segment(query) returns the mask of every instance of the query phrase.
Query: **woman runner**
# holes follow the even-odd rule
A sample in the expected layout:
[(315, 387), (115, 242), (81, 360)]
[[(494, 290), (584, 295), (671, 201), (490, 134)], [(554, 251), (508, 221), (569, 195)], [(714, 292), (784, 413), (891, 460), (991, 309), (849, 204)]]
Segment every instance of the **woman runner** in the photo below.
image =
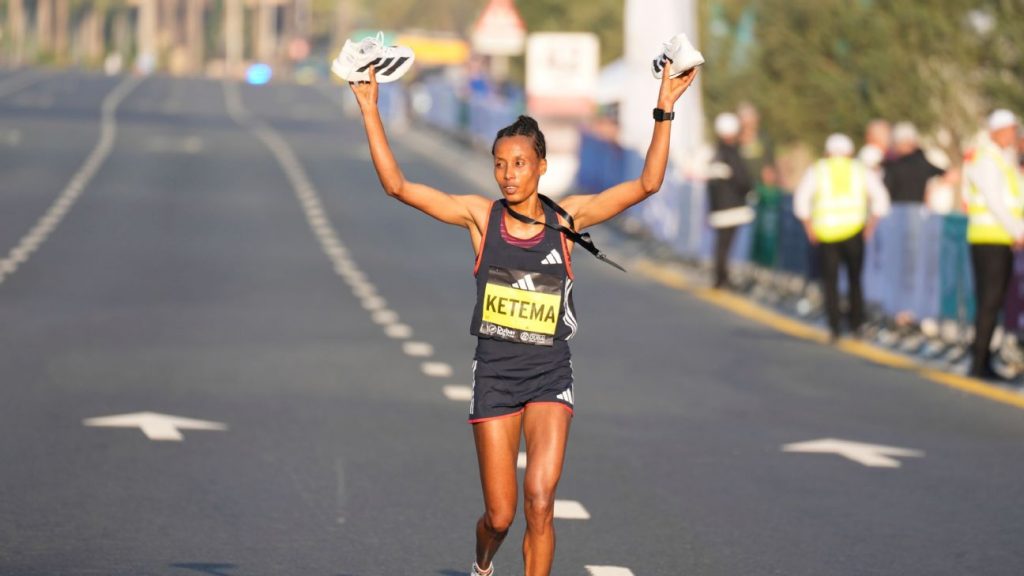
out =
[(676, 78), (663, 74), (655, 113), (656, 122), (641, 177), (593, 195), (574, 195), (562, 199), (560, 207), (537, 193), (539, 178), (547, 171), (545, 141), (536, 121), (524, 116), (498, 132), (492, 148), (495, 178), (503, 199), (498, 201), (476, 195), (453, 195), (406, 180), (393, 155), (377, 107), (378, 87), (372, 67), (367, 82), (350, 83), (361, 111), (374, 167), (386, 194), (443, 222), (468, 229), (476, 256), (477, 299), (471, 332), (478, 337), (473, 366), (473, 396), (470, 413), (486, 510), (476, 524), (476, 550), (472, 576), (493, 576), (492, 560), (512, 523), (518, 501), (516, 469), (520, 437), (525, 437), (527, 461), (523, 491), (526, 525), (523, 552), (526, 576), (546, 576), (550, 573), (555, 543), (553, 515), (556, 488), (560, 478), (573, 409), (573, 376), (567, 340), (575, 334), (576, 326), (571, 294), (573, 278), (570, 256), (574, 244), (582, 242), (597, 255), (592, 245), (575, 233), (612, 218), (658, 191), (665, 175), (669, 152), (671, 109), (697, 76), (696, 68)]

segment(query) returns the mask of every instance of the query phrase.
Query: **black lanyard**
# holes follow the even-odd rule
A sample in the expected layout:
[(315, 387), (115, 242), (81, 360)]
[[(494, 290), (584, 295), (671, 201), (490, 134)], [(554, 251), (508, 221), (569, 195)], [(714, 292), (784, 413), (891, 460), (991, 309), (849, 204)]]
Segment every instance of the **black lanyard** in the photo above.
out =
[(506, 200), (499, 200), (506, 210), (514, 219), (527, 224), (538, 224), (559, 232), (565, 235), (600, 260), (626, 273), (624, 268), (610, 259), (594, 245), (588, 232), (580, 233), (576, 231), (573, 217), (554, 201), (544, 195), (538, 194), (540, 200), (568, 222), (569, 228), (559, 224), (555, 226), (551, 225), (546, 222), (539, 222), (530, 217), (517, 212), (511, 209)]

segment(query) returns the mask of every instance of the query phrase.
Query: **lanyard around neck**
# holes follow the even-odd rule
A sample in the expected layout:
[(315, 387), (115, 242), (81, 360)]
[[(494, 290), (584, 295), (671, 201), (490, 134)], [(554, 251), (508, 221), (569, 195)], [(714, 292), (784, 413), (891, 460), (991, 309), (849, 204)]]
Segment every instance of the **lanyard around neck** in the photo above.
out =
[(567, 227), (560, 224), (554, 225), (537, 221), (530, 217), (517, 212), (511, 208), (506, 200), (500, 200), (503, 207), (514, 219), (527, 224), (538, 224), (562, 233), (600, 260), (626, 273), (624, 268), (610, 259), (596, 247), (587, 232), (581, 233), (576, 231), (573, 217), (554, 201), (543, 195), (537, 194), (541, 201), (565, 219), (569, 226)]

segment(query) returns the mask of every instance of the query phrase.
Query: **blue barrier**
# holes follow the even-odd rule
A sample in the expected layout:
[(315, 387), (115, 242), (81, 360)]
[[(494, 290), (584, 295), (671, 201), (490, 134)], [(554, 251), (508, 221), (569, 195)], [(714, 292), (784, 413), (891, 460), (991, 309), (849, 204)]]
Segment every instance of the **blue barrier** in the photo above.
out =
[(467, 96), (459, 94), (451, 82), (441, 76), (434, 76), (420, 82), (414, 89), (427, 97), (427, 104), (419, 113), (419, 118), (428, 124), (451, 133), (467, 136), (475, 144), (489, 149), (498, 130), (512, 123), (524, 109), (524, 97), (521, 91), (510, 90), (504, 95), (471, 93)]
[[(973, 322), (974, 302), (969, 253), (966, 241), (966, 218), (961, 215), (940, 216), (928, 213), (919, 205), (895, 205), (890, 215), (880, 221), (873, 238), (867, 243), (863, 282), (866, 299), (877, 305), (889, 316), (908, 312), (918, 319), (930, 318), (953, 319), (963, 324)], [(643, 225), (653, 238), (663, 242), (684, 257), (708, 260), (712, 255), (714, 233), (706, 224), (707, 198), (703, 182), (676, 178), (672, 169), (661, 191), (643, 203), (630, 209), (627, 215)], [(580, 159), (577, 187), (581, 192), (594, 193), (639, 174), (644, 160), (639, 154), (585, 132), (581, 134)], [(786, 195), (779, 199), (779, 209), (761, 212), (779, 220), (766, 224), (766, 229), (778, 229), (774, 269), (812, 279), (817, 275), (816, 255), (806, 238), (802, 224), (792, 214), (792, 196)], [(1014, 329), (1024, 325), (1024, 255), (1018, 258), (1015, 278), (1008, 299), (1007, 327)], [(744, 226), (737, 238), (732, 255), (733, 260), (746, 261), (750, 258), (752, 226)]]

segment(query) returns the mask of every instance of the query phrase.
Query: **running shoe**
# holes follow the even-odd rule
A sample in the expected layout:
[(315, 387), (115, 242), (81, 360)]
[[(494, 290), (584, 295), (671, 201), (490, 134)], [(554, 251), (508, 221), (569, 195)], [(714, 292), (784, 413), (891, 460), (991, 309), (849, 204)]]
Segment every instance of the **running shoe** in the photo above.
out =
[(494, 576), (494, 564), (492, 560), (489, 569), (485, 571), (480, 569), (476, 563), (474, 562), (472, 566), (470, 576)]
[(703, 64), (705, 60), (700, 51), (696, 50), (686, 35), (681, 33), (663, 43), (663, 51), (652, 61), (652, 72), (655, 78), (661, 79), (663, 72), (666, 68), (670, 70), (670, 78), (675, 78), (692, 69)]
[(357, 42), (348, 39), (331, 67), (333, 73), (345, 81), (356, 82), (369, 80), (369, 68), (373, 65), (378, 83), (386, 83), (398, 80), (410, 69), (414, 61), (414, 54), (411, 48), (403, 46), (385, 46), (383, 39), (383, 33), (379, 32), (375, 37), (369, 37)]

